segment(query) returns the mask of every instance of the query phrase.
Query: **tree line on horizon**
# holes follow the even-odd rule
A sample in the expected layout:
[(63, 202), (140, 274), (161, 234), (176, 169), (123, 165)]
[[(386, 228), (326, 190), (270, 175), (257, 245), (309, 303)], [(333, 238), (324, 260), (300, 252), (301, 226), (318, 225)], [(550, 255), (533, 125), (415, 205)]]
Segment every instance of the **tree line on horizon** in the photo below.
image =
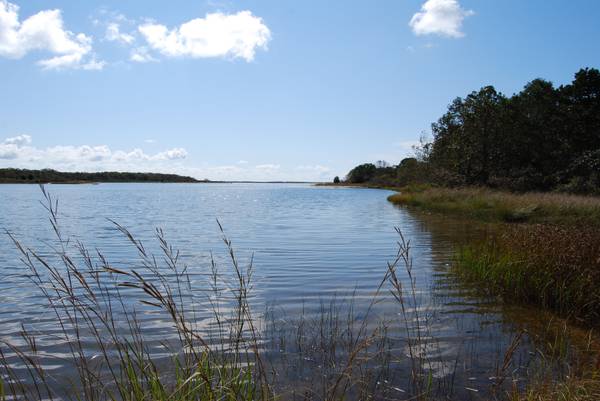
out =
[(62, 172), (50, 169), (34, 170), (10, 168), (0, 169), (0, 183), (76, 183), (99, 182), (164, 182), (183, 183), (200, 182), (192, 177), (181, 176), (174, 174), (146, 173), (116, 172)]
[(526, 84), (522, 91), (509, 97), (499, 92), (492, 86), (486, 86), (462, 98), (458, 97), (448, 107), (448, 111), (431, 126), (432, 141), (421, 139), (421, 145), (415, 148), (415, 157), (403, 159), (396, 167), (369, 163), (357, 166), (348, 173), (346, 181), (350, 183), (368, 183), (376, 185), (401, 186), (419, 183), (427, 183), (449, 186), (482, 186), (519, 191), (561, 191), (577, 193), (600, 193), (600, 70), (592, 68), (584, 68), (577, 72), (572, 83), (557, 87), (545, 79), (536, 79)]

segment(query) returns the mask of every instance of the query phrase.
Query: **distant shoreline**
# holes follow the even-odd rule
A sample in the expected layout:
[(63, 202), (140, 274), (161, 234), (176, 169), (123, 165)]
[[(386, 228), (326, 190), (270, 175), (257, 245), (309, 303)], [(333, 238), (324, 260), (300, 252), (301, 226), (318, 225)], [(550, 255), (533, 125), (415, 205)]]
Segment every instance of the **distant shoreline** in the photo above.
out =
[(6, 184), (33, 185), (44, 185), (48, 184), (57, 185), (84, 185), (107, 184), (130, 184), (137, 183), (160, 184), (309, 184), (317, 186), (326, 186), (324, 185), (317, 185), (320, 183), (305, 181), (223, 181), (201, 180), (187, 182), (179, 181), (152, 181), (146, 180), (148, 181), (38, 181), (16, 181), (12, 182), (8, 181), (0, 181), (0, 185)]
[(249, 180), (235, 181), (216, 181), (205, 179), (199, 180), (189, 176), (183, 176), (175, 174), (150, 173), (132, 172), (62, 172), (49, 169), (39, 170), (35, 170), (8, 168), (4, 168), (0, 170), (0, 184), (67, 184), (71, 185), (86, 184), (131, 183), (186, 183), (209, 184), (249, 183), (272, 184), (317, 184), (316, 182), (304, 181), (253, 181)]

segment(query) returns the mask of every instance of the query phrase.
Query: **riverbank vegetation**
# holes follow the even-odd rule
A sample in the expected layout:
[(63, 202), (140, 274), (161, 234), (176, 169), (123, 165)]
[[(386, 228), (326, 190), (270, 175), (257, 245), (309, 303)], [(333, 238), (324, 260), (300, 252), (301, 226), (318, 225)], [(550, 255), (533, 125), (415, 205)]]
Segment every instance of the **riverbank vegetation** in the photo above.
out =
[(39, 184), (50, 183), (97, 183), (101, 182), (112, 183), (149, 182), (174, 183), (190, 183), (203, 182), (190, 177), (173, 174), (147, 173), (117, 172), (60, 172), (52, 169), (34, 170), (7, 168), (0, 169), (0, 183), (35, 183)]
[(390, 201), (396, 204), (444, 214), (450, 217), (466, 218), (471, 225), (486, 224), (488, 228), (482, 238), (470, 243), (457, 244), (456, 258), (453, 269), (458, 276), (478, 286), (487, 294), (501, 296), (506, 302), (519, 303), (551, 310), (577, 323), (590, 327), (597, 327), (600, 320), (600, 293), (596, 287), (600, 279), (600, 197), (552, 193), (530, 193), (520, 194), (504, 192), (483, 188), (438, 188), (413, 186), (389, 197)]
[(514, 193), (479, 187), (459, 188), (434, 187), (427, 185), (413, 185), (402, 189), (397, 193), (388, 197), (389, 201), (395, 204), (414, 207), (425, 210), (463, 217), (468, 217), (489, 222), (508, 222), (567, 225), (571, 226), (582, 225), (600, 228), (600, 197), (545, 192)]
[(598, 327), (600, 320), (600, 236), (599, 230), (582, 226), (575, 229), (568, 227), (541, 225), (505, 225), (498, 230), (489, 234), (483, 241), (466, 245), (459, 248), (455, 265), (453, 271), (464, 280), (472, 281), (488, 294), (501, 296), (506, 303), (519, 303), (536, 306), (554, 311), (561, 316), (589, 327)]

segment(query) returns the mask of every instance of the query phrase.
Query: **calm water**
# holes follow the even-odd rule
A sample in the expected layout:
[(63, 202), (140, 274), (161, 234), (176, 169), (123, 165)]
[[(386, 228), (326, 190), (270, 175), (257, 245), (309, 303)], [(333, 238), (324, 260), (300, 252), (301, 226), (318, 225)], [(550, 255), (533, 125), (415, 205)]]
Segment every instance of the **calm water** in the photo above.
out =
[[(395, 227), (399, 227), (411, 242), (419, 308), (427, 318), (428, 335), (436, 340), (436, 347), (427, 350), (436, 361), (429, 368), (435, 377), (452, 376), (468, 397), (478, 398), (478, 391), (489, 387), (491, 374), (520, 327), (502, 306), (473, 296), (467, 289), (451, 284), (446, 275), (454, 244), (460, 239), (482, 233), (465, 222), (417, 214), (394, 206), (386, 201), (388, 193), (380, 190), (316, 187), (304, 185), (253, 184), (103, 184), (99, 185), (48, 185), (48, 190), (58, 199), (62, 230), (93, 249), (99, 248), (115, 266), (127, 266), (134, 259), (135, 251), (116, 231), (109, 219), (117, 221), (146, 243), (148, 248), (157, 250), (154, 227), (162, 227), (173, 246), (181, 250), (182, 259), (189, 267), (193, 283), (200, 285), (208, 270), (208, 255), (213, 252), (219, 263), (226, 264), (216, 218), (221, 222), (241, 261), (246, 264), (253, 255), (255, 270), (253, 302), (257, 309), (270, 307), (278, 316), (292, 318), (302, 310), (307, 314), (317, 313), (323, 302), (335, 297), (341, 300), (353, 296), (359, 310), (369, 303), (386, 269), (386, 263), (394, 259), (398, 248)], [(0, 338), (17, 342), (22, 324), (44, 334), (56, 332), (57, 328), (44, 306), (45, 301), (26, 278), (27, 269), (19, 262), (15, 247), (5, 235), (0, 240)], [(40, 204), (42, 196), (38, 186), (20, 185), (0, 185), (0, 228), (7, 229), (26, 244), (44, 251), (53, 238), (46, 212)], [(404, 323), (396, 305), (386, 292), (375, 313), (389, 322), (391, 335), (399, 342), (400, 354)], [(161, 316), (149, 312), (140, 317), (158, 340), (167, 333)], [(516, 354), (517, 364), (525, 371), (532, 357), (530, 340), (524, 339)], [(40, 346), (49, 355), (63, 351), (49, 336)], [(49, 360), (48, 365), (59, 371), (65, 366), (56, 360)], [(413, 320), (412, 325), (425, 323)]]

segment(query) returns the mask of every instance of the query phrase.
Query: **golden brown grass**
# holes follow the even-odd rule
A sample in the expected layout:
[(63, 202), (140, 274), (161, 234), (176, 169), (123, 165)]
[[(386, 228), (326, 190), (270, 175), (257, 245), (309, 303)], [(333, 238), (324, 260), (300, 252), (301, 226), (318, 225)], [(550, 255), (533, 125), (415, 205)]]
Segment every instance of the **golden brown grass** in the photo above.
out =
[(458, 253), (455, 268), (457, 274), (468, 281), (480, 283), (489, 293), (502, 295), (508, 301), (534, 305), (557, 312), (563, 316), (575, 319), (581, 323), (592, 326), (600, 324), (600, 233), (598, 229), (563, 226), (540, 225), (531, 225), (503, 226), (499, 233), (491, 234), (481, 242), (462, 247)]
[(488, 221), (545, 223), (568, 224), (584, 224), (596, 226), (600, 226), (600, 197), (571, 195), (558, 193), (530, 193), (518, 194), (482, 188), (437, 188), (428, 187), (404, 189), (388, 198), (390, 202), (401, 205), (413, 206), (432, 211), (467, 216)]
[(596, 401), (600, 400), (600, 378), (597, 374), (593, 374), (588, 378), (571, 378), (565, 381), (559, 382), (549, 381), (531, 386), (523, 393), (516, 391), (508, 398), (512, 401)]

